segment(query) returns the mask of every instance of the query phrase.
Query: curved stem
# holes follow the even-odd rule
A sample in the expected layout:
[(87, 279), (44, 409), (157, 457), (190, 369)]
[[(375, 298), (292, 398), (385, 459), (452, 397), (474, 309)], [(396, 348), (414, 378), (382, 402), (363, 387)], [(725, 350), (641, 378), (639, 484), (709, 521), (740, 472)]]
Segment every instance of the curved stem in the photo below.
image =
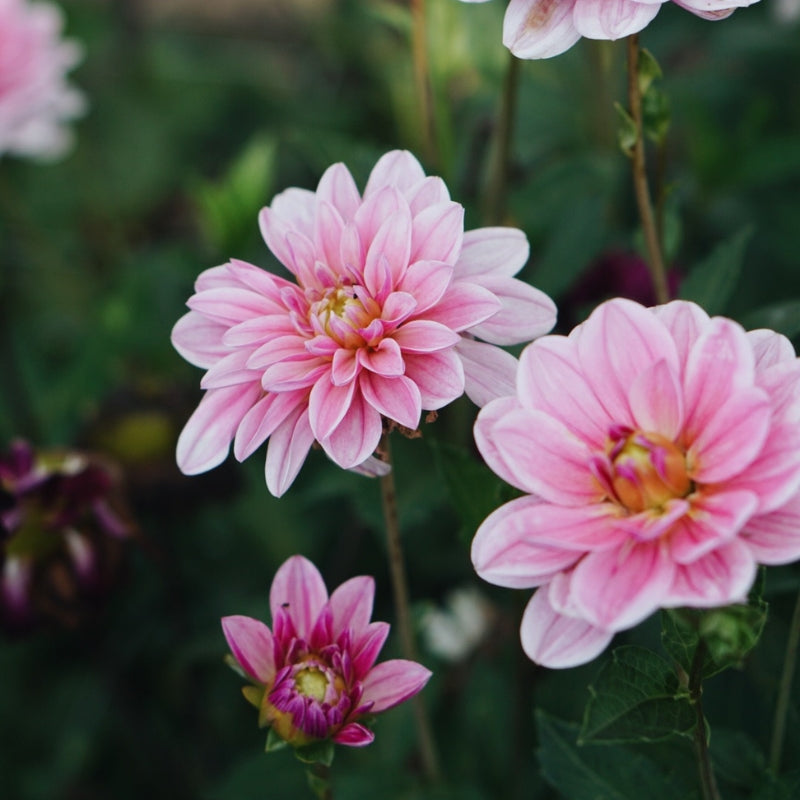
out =
[(424, 159), (433, 166), (437, 166), (438, 157), (433, 106), (433, 101), (428, 54), (425, 0), (411, 0), (412, 32), (412, 53), (416, 90), (419, 106), (422, 131), (422, 144)]
[[(400, 638), (402, 654), (407, 660), (416, 661), (417, 655), (411, 622), (408, 587), (399, 523), (396, 494), (389, 436), (386, 432), (381, 440), (380, 450), (392, 468), (385, 476), (381, 477), (381, 492), (383, 513), (386, 527), (388, 556), (395, 610)], [(431, 782), (438, 781), (440, 774), (437, 755), (429, 717), (421, 694), (417, 694), (411, 700), (415, 718), (420, 750), (426, 775)]]
[(694, 734), (694, 744), (703, 796), (704, 800), (721, 800), (712, 765), (706, 734), (706, 725), (702, 705), (702, 670), (706, 652), (705, 643), (701, 640), (696, 649), (689, 679), (689, 686), (690, 700), (694, 704), (696, 712), (696, 722)]
[(658, 303), (668, 303), (669, 297), (666, 275), (647, 177), (645, 162), (645, 151), (642, 118), (642, 99), (638, 75), (639, 45), (638, 33), (627, 37), (628, 71), (628, 96), (630, 113), (636, 127), (636, 137), (632, 154), (632, 166), (634, 187), (648, 255), (648, 263)]
[(797, 660), (797, 651), (800, 644), (800, 593), (798, 593), (789, 632), (775, 713), (769, 758), (769, 768), (775, 775), (779, 773), (792, 688)]
[(505, 218), (511, 143), (517, 102), (520, 68), (520, 60), (509, 52), (507, 56), (509, 60), (504, 83), (501, 104), (495, 128), (494, 140), (489, 167), (484, 216), (488, 225), (501, 224)]

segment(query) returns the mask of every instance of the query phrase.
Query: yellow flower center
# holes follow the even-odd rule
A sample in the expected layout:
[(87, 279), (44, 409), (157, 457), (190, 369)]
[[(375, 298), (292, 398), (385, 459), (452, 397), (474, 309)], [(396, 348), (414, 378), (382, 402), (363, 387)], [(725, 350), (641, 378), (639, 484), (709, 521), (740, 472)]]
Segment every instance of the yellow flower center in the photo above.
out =
[(324, 700), (330, 682), (322, 671), (314, 667), (310, 667), (300, 670), (295, 676), (295, 688), (302, 694), (320, 702)]

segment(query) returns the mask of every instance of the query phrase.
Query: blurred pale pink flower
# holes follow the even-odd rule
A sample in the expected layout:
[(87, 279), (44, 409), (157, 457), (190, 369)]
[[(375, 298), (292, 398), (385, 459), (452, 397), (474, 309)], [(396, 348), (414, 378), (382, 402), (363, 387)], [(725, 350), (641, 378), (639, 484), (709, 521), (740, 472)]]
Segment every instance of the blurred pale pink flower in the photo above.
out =
[(364, 716), (378, 714), (412, 697), (423, 688), (432, 673), (418, 663), (399, 659), (374, 664), (389, 632), (388, 622), (371, 622), (375, 580), (367, 576), (354, 577), (335, 589), (330, 598), (318, 569), (304, 557), (294, 555), (278, 569), (270, 590), (272, 630), (259, 621), (242, 615), (223, 618), (222, 628), (236, 663), (255, 685), (243, 689), (246, 699), (259, 709), (259, 726), (269, 726), (278, 736), (296, 747), (327, 739), (347, 746), (363, 746), (372, 742), (374, 735), (363, 723)]
[(200, 384), (207, 392), (179, 438), (177, 453), (179, 467), (187, 474), (201, 473), (223, 462), (233, 439), (235, 457), (242, 461), (270, 437), (265, 469), (268, 489), (278, 497), (291, 485), (315, 439), (340, 467), (372, 469), (384, 419), (408, 429), (418, 428), (422, 410), (437, 410), (465, 392), (479, 405), (513, 390), (516, 359), (498, 347), (530, 340), (552, 329), (556, 307), (544, 293), (513, 277), (527, 261), (528, 244), (523, 232), (510, 228), (487, 228), (463, 232), (463, 206), (451, 201), (442, 179), (427, 176), (411, 154), (397, 150), (382, 157), (372, 171), (362, 198), (347, 167), (339, 163), (326, 170), (315, 192), (298, 189), (284, 191), (260, 215), (260, 227), (267, 245), (297, 281), (291, 282), (236, 259), (201, 273), (188, 304), (191, 310), (173, 328), (172, 343), (187, 360), (208, 370)]
[(79, 61), (80, 51), (74, 42), (61, 39), (62, 16), (59, 8), (49, 4), (24, 0), (0, 0), (0, 153), (30, 157), (52, 158), (61, 155), (71, 142), (65, 124), (83, 111), (84, 103), (82, 94), (67, 84), (65, 74)]
[[(604, 40), (615, 40), (640, 31), (656, 16), (664, 0), (511, 0), (506, 11), (503, 29), (503, 43), (518, 57), (524, 59), (548, 58), (565, 52), (582, 37)], [(737, 8), (751, 5), (759, 0), (674, 0), (677, 4), (701, 17), (712, 20), (726, 18)], [(484, 2), (484, 0), (464, 0), (464, 2)]]
[(800, 364), (788, 339), (768, 330), (746, 332), (732, 320), (708, 317), (697, 305), (680, 300), (650, 310), (632, 301), (618, 299), (606, 302), (568, 336), (547, 336), (527, 347), (520, 358), (516, 395), (493, 401), (480, 411), (474, 430), (479, 449), (495, 473), (528, 494), (501, 507), (486, 519), (473, 539), (472, 558), (479, 575), (496, 584), (516, 588), (539, 587), (524, 612), (521, 629), (522, 645), (531, 659), (549, 667), (565, 667), (589, 661), (605, 648), (615, 632), (634, 626), (660, 607), (713, 607), (744, 601), (759, 564), (781, 564), (800, 559)]

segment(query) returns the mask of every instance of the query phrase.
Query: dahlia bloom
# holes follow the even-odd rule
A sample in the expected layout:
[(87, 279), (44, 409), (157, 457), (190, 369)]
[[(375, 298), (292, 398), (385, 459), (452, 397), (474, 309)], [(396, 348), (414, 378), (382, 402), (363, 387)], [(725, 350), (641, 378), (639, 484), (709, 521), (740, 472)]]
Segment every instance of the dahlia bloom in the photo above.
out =
[(64, 124), (79, 115), (84, 107), (83, 95), (66, 83), (65, 74), (79, 61), (80, 51), (74, 42), (60, 39), (62, 19), (61, 11), (53, 5), (23, 0), (0, 0), (0, 155), (7, 153), (18, 156), (51, 158), (61, 155), (69, 144), (70, 138)]
[(222, 628), (235, 661), (254, 685), (243, 688), (246, 699), (259, 709), (259, 726), (269, 726), (280, 738), (297, 747), (328, 739), (347, 746), (363, 746), (371, 743), (375, 736), (363, 723), (365, 716), (380, 713), (412, 697), (423, 688), (432, 673), (418, 663), (399, 659), (374, 664), (389, 631), (388, 622), (370, 622), (374, 593), (374, 580), (367, 576), (355, 577), (340, 585), (329, 598), (323, 579), (315, 566), (302, 556), (292, 556), (278, 569), (270, 590), (272, 630), (258, 620), (243, 616), (223, 617)]
[[(641, 31), (656, 15), (664, 0), (511, 0), (506, 11), (503, 28), (503, 43), (516, 56), (523, 59), (549, 58), (565, 52), (582, 37), (604, 40), (614, 40)], [(725, 18), (737, 8), (751, 5), (758, 0), (673, 0), (680, 6), (703, 18), (713, 20)], [(484, 2), (484, 0), (464, 0), (464, 2)]]
[(490, 582), (513, 588), (539, 587), (528, 604), (521, 625), (522, 646), (532, 660), (551, 667), (567, 667), (591, 660), (606, 647), (615, 632), (634, 626), (660, 607), (714, 607), (744, 601), (759, 564), (784, 564), (800, 558), (800, 362), (787, 338), (768, 330), (745, 332), (735, 321), (710, 317), (696, 305), (682, 300), (649, 309), (631, 301), (618, 299), (603, 304), (568, 336), (547, 336), (527, 347), (520, 357), (516, 395), (492, 401), (480, 411), (474, 433), (483, 458), (500, 477), (528, 494), (499, 508), (484, 521), (473, 540), (472, 557), (477, 573)]
[(223, 462), (233, 439), (235, 457), (242, 461), (270, 437), (265, 470), (268, 489), (278, 497), (291, 485), (315, 439), (333, 461), (343, 468), (375, 469), (374, 454), (383, 430), (383, 419), (411, 430), (418, 428), (422, 410), (437, 410), (466, 392), (479, 406), (513, 389), (516, 360), (498, 346), (523, 342), (549, 331), (555, 321), (555, 305), (541, 292), (513, 277), (527, 261), (528, 243), (521, 230), (490, 227), (464, 233), (462, 206), (451, 201), (442, 179), (425, 176), (418, 162), (408, 152), (394, 151), (382, 157), (372, 171), (362, 198), (347, 168), (340, 163), (326, 170), (315, 192), (289, 188), (260, 213), (260, 229), (269, 248), (294, 277), (295, 283), (238, 260), (202, 272), (187, 306), (191, 309), (173, 328), (172, 345), (192, 364), (208, 369), (200, 385), (207, 392), (181, 434), (177, 448), (177, 462), (185, 474), (199, 474)]

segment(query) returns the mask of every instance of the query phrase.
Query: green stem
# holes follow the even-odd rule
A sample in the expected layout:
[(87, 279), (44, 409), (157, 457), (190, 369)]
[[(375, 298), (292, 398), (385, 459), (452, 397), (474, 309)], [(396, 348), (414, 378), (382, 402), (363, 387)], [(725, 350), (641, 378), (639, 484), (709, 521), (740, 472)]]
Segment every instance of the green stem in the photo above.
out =
[(428, 54), (425, 0), (411, 0), (412, 32), (412, 55), (416, 90), (419, 107), (422, 136), (421, 144), (424, 160), (434, 167), (438, 166), (438, 152), (434, 116), (433, 101)]
[(664, 264), (647, 176), (645, 162), (645, 149), (642, 118), (642, 99), (638, 74), (639, 52), (639, 38), (637, 33), (627, 37), (628, 71), (628, 95), (630, 115), (635, 124), (636, 136), (632, 154), (632, 167), (634, 187), (648, 255), (648, 263), (658, 303), (669, 302), (669, 294)]
[(330, 767), (325, 764), (317, 762), (310, 766), (307, 771), (308, 782), (310, 787), (319, 800), (333, 800), (334, 796), (330, 780)]
[(798, 647), (800, 643), (800, 592), (797, 598), (792, 618), (786, 648), (783, 668), (781, 676), (775, 714), (769, 759), (769, 767), (775, 776), (779, 773), (792, 688), (796, 668)]
[[(408, 586), (400, 532), (394, 476), (394, 468), (392, 462), (389, 434), (384, 434), (381, 442), (380, 449), (386, 461), (392, 468), (387, 474), (380, 478), (383, 513), (386, 527), (388, 556), (395, 610), (400, 639), (402, 653), (405, 658), (412, 661), (418, 660), (411, 621)], [(411, 700), (414, 713), (420, 751), (426, 775), (431, 782), (437, 782), (440, 777), (438, 758), (429, 717), (421, 694), (417, 694)]]
[(517, 102), (520, 68), (520, 60), (508, 52), (508, 66), (504, 82), (500, 108), (494, 133), (494, 144), (491, 153), (484, 214), (487, 224), (492, 225), (500, 224), (505, 221), (511, 143)]
[(705, 643), (701, 640), (696, 649), (689, 678), (689, 693), (696, 712), (696, 723), (694, 733), (694, 744), (703, 796), (704, 800), (721, 800), (712, 765), (706, 732), (706, 725), (702, 705), (702, 671), (706, 653)]

